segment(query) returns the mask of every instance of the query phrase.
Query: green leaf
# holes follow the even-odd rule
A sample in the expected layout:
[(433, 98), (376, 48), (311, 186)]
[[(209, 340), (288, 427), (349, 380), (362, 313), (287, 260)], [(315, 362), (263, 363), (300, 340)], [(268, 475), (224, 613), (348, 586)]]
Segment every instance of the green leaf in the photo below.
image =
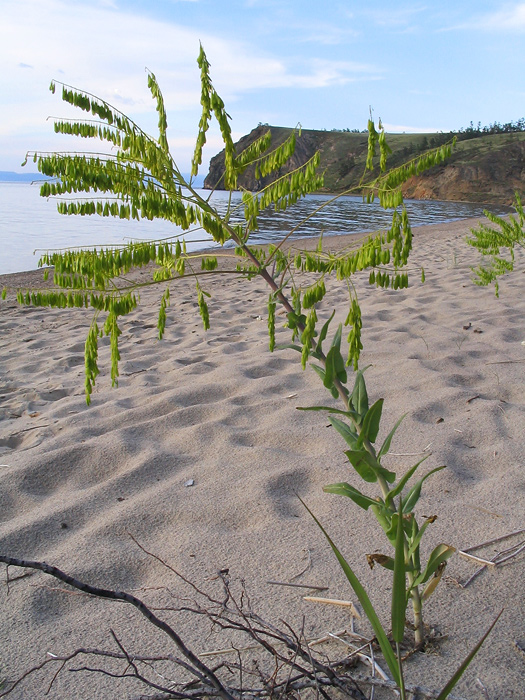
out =
[(305, 503), (300, 499), (303, 504), (323, 533), (331, 547), (337, 559), (353, 589), (372, 627), (381, 649), (382, 653), (396, 683), (399, 685), (401, 682), (397, 660), (386, 634), (380, 622), (376, 612), (365, 590), (357, 577), (328, 534), (319, 521)]
[(391, 527), (392, 511), (386, 508), (384, 502), (378, 499), (372, 506), (371, 504), (371, 509), (381, 527), (387, 536)]
[(369, 506), (378, 506), (378, 501), (363, 494), (347, 483), (335, 483), (337, 484), (328, 485), (323, 487), (323, 492), (346, 496), (347, 496), (359, 506), (365, 510), (368, 510)]
[[(311, 366), (314, 370), (319, 376), (323, 382), (324, 385), (326, 386), (325, 380), (326, 374), (325, 370), (317, 365), (312, 364)], [(339, 395), (337, 390), (333, 384), (329, 388), (329, 389), (334, 399), (337, 399)], [(303, 348), (299, 349), (302, 353)]]
[(366, 450), (347, 450), (345, 454), (356, 471), (363, 480), (369, 483), (373, 483), (377, 482), (377, 473), (370, 463), (371, 459), (373, 459)]
[(359, 370), (356, 373), (356, 378), (351, 398), (352, 404), (356, 412), (361, 416), (361, 421), (367, 413), (369, 407), (368, 402), (368, 397), (363, 372)]
[(429, 472), (413, 486), (403, 501), (403, 511), (405, 514), (413, 511), (416, 504), (419, 499), (421, 492), (421, 488), (424, 481), (430, 476), (434, 473), (443, 469), (447, 466), (443, 465), (434, 469)]
[(406, 416), (408, 414), (403, 414), (399, 420), (396, 423), (394, 427), (389, 434), (385, 440), (378, 454), (378, 459), (380, 460), (382, 456), (386, 454), (390, 448), (391, 442), (398, 428), (402, 421)]
[(343, 385), (347, 380), (347, 373), (345, 367), (344, 360), (341, 354), (340, 350), (342, 331), (342, 325), (340, 324), (333, 340), (332, 345), (327, 355), (325, 363), (325, 387), (331, 388), (336, 377)]
[(280, 345), (276, 345), (276, 349), (292, 349), (298, 351), (300, 354), (302, 351), (302, 347), (294, 344), (278, 344)]
[(329, 327), (330, 324), (335, 314), (335, 309), (329, 318), (323, 326), (320, 332), (318, 340), (316, 347), (316, 352), (321, 353), (322, 351), (322, 342), (326, 339)]
[(384, 399), (380, 399), (373, 404), (373, 405), (367, 412), (363, 420), (361, 431), (361, 435), (367, 439), (372, 443), (374, 443), (378, 435)]
[[(408, 552), (408, 557), (412, 556), (416, 551), (421, 541), (423, 535), (429, 524), (435, 521), (435, 517), (427, 518), (420, 529), (415, 531), (413, 535), (410, 539), (410, 544)], [(415, 517), (414, 522), (415, 524)]]
[(455, 672), (438, 696), (436, 700), (446, 700), (460, 679), (466, 669), (474, 658), (499, 619), (503, 611), (502, 609), (488, 629), (462, 663)]
[(343, 438), (352, 450), (357, 449), (359, 439), (359, 435), (351, 429), (349, 425), (337, 418), (333, 416), (329, 416), (329, 420), (332, 425)]
[(332, 413), (343, 415), (349, 418), (356, 414), (351, 411), (345, 411), (331, 407), (325, 406), (313, 406), (311, 407), (296, 407), (297, 410), (306, 411), (326, 411)]
[(294, 312), (289, 312), (287, 315), (288, 323), (288, 327), (293, 330), (300, 327), (305, 325), (306, 321), (306, 315), (302, 314), (298, 314)]
[(387, 505), (399, 494), (400, 494), (408, 481), (415, 472), (422, 462), (424, 462), (431, 455), (428, 454), (406, 472), (396, 485), (389, 493), (386, 498), (385, 501)]
[(402, 509), (400, 504), (396, 522), (397, 532), (396, 530), (395, 550), (394, 569), (392, 595), (391, 601), (392, 635), (395, 642), (399, 643), (403, 641), (404, 633), (407, 601), (406, 588), (405, 555), (404, 551), (405, 539), (403, 524)]
[(442, 563), (447, 561), (454, 553), (456, 549), (448, 545), (440, 544), (432, 551), (425, 569), (413, 582), (413, 586), (417, 586), (420, 585), (428, 580)]

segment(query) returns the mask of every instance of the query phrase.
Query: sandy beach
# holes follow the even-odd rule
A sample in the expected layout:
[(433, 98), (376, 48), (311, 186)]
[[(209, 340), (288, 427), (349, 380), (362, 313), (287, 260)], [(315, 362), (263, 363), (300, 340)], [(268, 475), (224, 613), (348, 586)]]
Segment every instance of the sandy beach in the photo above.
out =
[[(18, 307), (12, 293), (0, 304), (0, 553), (25, 559), (45, 561), (93, 585), (124, 590), (160, 606), (167, 595), (192, 597), (181, 580), (138, 547), (134, 539), (199, 586), (216, 590), (217, 571), (228, 569), (233, 583), (244, 580), (254, 609), (270, 621), (285, 620), (315, 638), (349, 625), (348, 612), (302, 600), (309, 590), (272, 585), (269, 580), (327, 587), (322, 596), (358, 602), (322, 535), (297, 498), (297, 493), (318, 517), (362, 579), (383, 621), (388, 627), (390, 572), (367, 566), (366, 553), (391, 552), (373, 517), (347, 499), (322, 492), (323, 485), (344, 481), (361, 486), (343, 453), (346, 447), (322, 413), (297, 411), (295, 407), (325, 404), (331, 399), (312, 369), (301, 372), (298, 354), (291, 350), (268, 351), (266, 292), (263, 282), (223, 276), (208, 284), (211, 330), (203, 331), (191, 281), (174, 283), (164, 341), (157, 341), (158, 290), (143, 291), (140, 309), (122, 321), (120, 387), (110, 388), (108, 339), (101, 341), (100, 374), (89, 408), (85, 404), (83, 350), (92, 312)], [(477, 262), (477, 253), (463, 241), (473, 220), (414, 228), (411, 286), (401, 291), (370, 288), (364, 278), (356, 282), (363, 310), (363, 354), (370, 400), (384, 397), (383, 436), (406, 413), (384, 465), (402, 474), (426, 453), (431, 453), (422, 469), (448, 466), (427, 481), (416, 511), (419, 517), (437, 515), (423, 548), (427, 555), (441, 541), (462, 550), (525, 528), (525, 299), (521, 269), (501, 282), (500, 293), (473, 285), (469, 266)], [(525, 658), (515, 644), (525, 645), (524, 552), (500, 566), (485, 569), (467, 588), (460, 587), (479, 567), (455, 554), (426, 609), (426, 621), (446, 637), (432, 653), (415, 655), (406, 663), (408, 680), (438, 690), (502, 608), (500, 621), (454, 692), (471, 700), (524, 700)], [(79, 594), (40, 572), (0, 586), (0, 678), (14, 679), (52, 654), (60, 655), (82, 647), (116, 650), (111, 628), (134, 654), (165, 650), (166, 642), (129, 607)], [(134, 698), (142, 692), (136, 680), (118, 681), (99, 674), (63, 670), (45, 695), (58, 668), (50, 664), (24, 681), (9, 698)], [(195, 652), (224, 648), (229, 644), (194, 615), (163, 612)], [(338, 319), (346, 317), (346, 288), (332, 281), (321, 311), (336, 309)], [(0, 277), (0, 286), (18, 287), (41, 278), (41, 270)], [(525, 533), (478, 551), (485, 559), (525, 538)], [(344, 246), (344, 236), (325, 241), (326, 247)], [(358, 632), (371, 633), (366, 619), (356, 621)], [(278, 328), (278, 342), (288, 342), (287, 330)], [(417, 268), (424, 265), (427, 281), (421, 285)], [(11, 579), (22, 573), (10, 568)]]

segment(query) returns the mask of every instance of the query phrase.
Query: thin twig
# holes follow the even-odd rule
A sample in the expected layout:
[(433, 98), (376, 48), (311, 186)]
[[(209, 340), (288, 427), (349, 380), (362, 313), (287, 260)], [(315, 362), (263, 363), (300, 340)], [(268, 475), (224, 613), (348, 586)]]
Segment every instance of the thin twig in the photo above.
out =
[(301, 571), (297, 574), (292, 577), (291, 577), (290, 581), (293, 581), (301, 576), (308, 571), (311, 567), (312, 563), (311, 556), (311, 552), (309, 548), (307, 548), (308, 561), (306, 567)]
[[(330, 633), (309, 643), (309, 646), (313, 647), (313, 646), (325, 643), (332, 639), (336, 639), (346, 644), (342, 638), (343, 636), (347, 636), (367, 645), (371, 643), (372, 640), (354, 632), (346, 629), (340, 631), (335, 633)], [(352, 616), (351, 620), (352, 624), (354, 622), (354, 618)]]
[[(388, 688), (397, 693), (397, 685), (395, 682), (378, 678), (372, 678), (358, 674), (355, 677), (358, 682), (370, 685), (374, 685), (379, 687)], [(434, 700), (439, 697), (439, 693), (423, 686), (411, 685), (405, 685), (406, 692), (412, 693), (417, 696)], [(458, 696), (454, 694), (448, 694), (448, 700), (468, 700), (463, 696)]]
[(478, 679), (477, 677), (476, 682), (478, 686), (481, 690), (483, 695), (486, 700), (490, 700), (489, 695), (487, 689), (479, 677)]
[(462, 584), (459, 581), (457, 582), (461, 588), (465, 588), (480, 574), (486, 569), (486, 566), (482, 566), (474, 572), (466, 582)]
[(489, 365), (506, 364), (512, 364), (521, 363), (525, 362), (525, 359), (519, 359), (521, 360), (502, 361), (485, 363), (485, 365)]
[[(510, 559), (515, 557), (524, 550), (525, 550), (525, 542), (520, 544), (516, 550), (512, 553), (500, 559), (498, 558), (496, 562), (497, 565), (499, 565), (506, 561), (510, 560)], [(497, 556), (501, 556), (501, 552), (500, 554)]]
[(491, 540), (483, 542), (479, 544), (463, 549), (464, 552), (469, 552), (501, 541), (511, 537), (525, 532), (525, 528), (524, 528)]
[(292, 583), (288, 582), (270, 581), (266, 581), (267, 584), (272, 585), (276, 585), (290, 587), (310, 589), (314, 590), (323, 591), (329, 590), (329, 587), (325, 586), (321, 586), (302, 584)]
[[(39, 425), (20, 430), (9, 435), (7, 439), (14, 437), (23, 433), (38, 429), (40, 428), (49, 427), (49, 424), (42, 424), (44, 425)], [(0, 465), (3, 466), (9, 466), (7, 465)]]
[(429, 451), (430, 448), (433, 443), (431, 441), (422, 451), (415, 453), (400, 453), (389, 452), (384, 456), (418, 456), (425, 453)]
[[(496, 566), (505, 561), (516, 556), (518, 554), (525, 548), (525, 543), (518, 543), (518, 544), (497, 553), (490, 559), (491, 563)], [(462, 588), (466, 588), (480, 573), (486, 569), (486, 565), (483, 565), (473, 573), (467, 581), (463, 584), (459, 584)], [(512, 553), (502, 559), (498, 558), (509, 553)], [(498, 541), (502, 538), (498, 538)]]

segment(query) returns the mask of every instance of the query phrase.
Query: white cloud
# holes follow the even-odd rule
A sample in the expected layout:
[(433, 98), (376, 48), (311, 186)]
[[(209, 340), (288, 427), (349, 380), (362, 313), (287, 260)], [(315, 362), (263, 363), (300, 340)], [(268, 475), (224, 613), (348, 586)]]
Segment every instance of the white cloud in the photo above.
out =
[[(336, 45), (345, 44), (359, 36), (359, 32), (353, 27), (325, 22), (300, 21), (293, 19), (293, 29), (297, 43), (311, 43), (319, 45)], [(345, 16), (346, 21), (351, 19), (347, 16)]]
[(228, 95), (253, 89), (281, 87), (317, 87), (351, 80), (355, 74), (370, 71), (370, 67), (352, 63), (308, 60), (296, 72), (284, 61), (256, 50), (248, 44), (203, 33), (173, 22), (159, 21), (131, 13), (117, 12), (110, 3), (94, 6), (60, 0), (18, 0), (5, 6), (0, 31), (0, 58), (8, 70), (0, 79), (4, 87), (18, 83), (15, 68), (21, 65), (34, 66), (36, 79), (47, 84), (50, 78), (58, 74), (64, 81), (83, 88), (96, 90), (99, 96), (109, 99), (116, 93), (137, 109), (150, 110), (151, 104), (143, 72), (145, 65), (156, 73), (171, 109), (185, 109), (194, 106), (199, 89), (196, 59), (201, 40), (212, 65), (212, 80)]
[(520, 3), (513, 7), (509, 7), (479, 19), (475, 24), (476, 26), (493, 31), (517, 31), (521, 32), (525, 30), (525, 3)]
[(2, 3), (2, 21), (0, 25), (0, 62), (3, 68), (0, 78), (0, 160), (7, 153), (20, 152), (20, 159), (28, 147), (59, 148), (58, 141), (48, 145), (50, 137), (57, 138), (45, 120), (48, 115), (78, 116), (78, 111), (64, 104), (47, 90), (51, 78), (90, 91), (136, 118), (145, 129), (156, 130), (156, 119), (153, 102), (147, 86), (145, 67), (153, 70), (163, 91), (171, 131), (182, 137), (191, 134), (194, 139), (200, 112), (200, 81), (196, 59), (201, 41), (207, 53), (215, 86), (228, 104), (255, 90), (282, 88), (312, 89), (344, 84), (364, 76), (374, 77), (374, 66), (347, 61), (283, 59), (267, 53), (244, 40), (223, 37), (172, 21), (155, 19), (129, 10), (118, 10), (113, 0), (99, 0), (89, 4), (64, 0), (9, 0)]
[(470, 30), (475, 29), (492, 32), (521, 33), (525, 32), (525, 2), (512, 5), (508, 4), (503, 8), (496, 12), (472, 17), (469, 21), (446, 28), (446, 30)]
[(428, 12), (428, 7), (424, 5), (402, 7), (396, 4), (392, 9), (371, 9), (367, 8), (362, 10), (361, 14), (373, 21), (376, 25), (397, 31), (412, 31), (416, 27), (412, 24), (416, 18), (424, 13)]

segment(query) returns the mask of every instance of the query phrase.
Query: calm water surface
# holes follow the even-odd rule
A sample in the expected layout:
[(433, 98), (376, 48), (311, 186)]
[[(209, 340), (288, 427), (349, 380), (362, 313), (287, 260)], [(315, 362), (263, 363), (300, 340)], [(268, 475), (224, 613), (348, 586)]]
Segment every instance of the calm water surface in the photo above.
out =
[[(57, 214), (55, 201), (40, 198), (38, 186), (21, 183), (0, 183), (0, 275), (37, 268), (40, 253), (51, 249), (78, 246), (87, 247), (119, 245), (131, 240), (169, 237), (178, 231), (177, 227), (165, 221), (130, 221), (94, 216), (64, 216)], [(318, 236), (322, 232), (326, 235), (350, 234), (390, 227), (391, 213), (382, 209), (378, 204), (364, 204), (360, 197), (342, 197), (333, 204), (329, 204), (296, 231), (298, 237)], [(264, 212), (259, 219), (259, 231), (251, 238), (255, 242), (267, 242), (278, 239), (332, 197), (327, 195), (310, 195), (285, 212)], [(405, 203), (413, 226), (458, 220), (482, 215), (484, 206), (478, 204), (410, 200)], [(193, 250), (210, 246), (212, 239), (201, 231), (184, 233), (188, 249)], [(213, 193), (212, 200), (219, 209), (226, 210), (228, 194), (224, 192)], [(500, 214), (508, 213), (509, 209), (490, 206), (491, 211)], [(240, 193), (234, 193), (235, 202), (240, 202)]]

